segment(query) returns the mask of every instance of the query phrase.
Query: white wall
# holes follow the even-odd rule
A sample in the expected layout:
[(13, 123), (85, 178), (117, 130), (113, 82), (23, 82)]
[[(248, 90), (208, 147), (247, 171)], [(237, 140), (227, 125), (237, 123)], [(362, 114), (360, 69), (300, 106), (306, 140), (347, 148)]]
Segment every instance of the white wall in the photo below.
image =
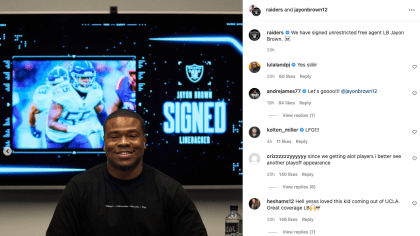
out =
[(11, 12), (34, 11), (104, 11), (109, 12), (109, 6), (118, 6), (118, 11), (197, 11), (206, 12), (210, 11), (237, 12), (242, 12), (242, 1), (238, 0), (213, 0), (209, 1), (203, 0), (83, 0), (85, 1), (77, 0), (0, 0), (0, 12)]

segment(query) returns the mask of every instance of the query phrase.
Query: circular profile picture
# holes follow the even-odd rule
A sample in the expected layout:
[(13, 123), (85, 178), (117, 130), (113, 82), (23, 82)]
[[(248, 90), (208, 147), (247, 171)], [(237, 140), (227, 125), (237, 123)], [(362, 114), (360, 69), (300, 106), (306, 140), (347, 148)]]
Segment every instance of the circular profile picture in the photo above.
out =
[(254, 153), (250, 155), (249, 158), (250, 163), (254, 165), (258, 164), (260, 161), (260, 156), (256, 153)]
[(249, 65), (249, 69), (252, 73), (256, 73), (259, 72), (260, 68), (260, 64), (257, 62), (251, 62)]
[(256, 88), (252, 88), (249, 92), (249, 97), (252, 99), (258, 99), (260, 96), (260, 91)]
[(261, 10), (259, 8), (255, 7), (252, 11), (252, 14), (255, 16), (259, 16), (261, 14)]
[(260, 129), (257, 127), (253, 127), (249, 130), (249, 134), (252, 138), (256, 138), (259, 137), (260, 133)]
[(253, 9), (258, 7), (254, 4), (253, 4), (249, 6), (249, 10), (252, 14)]
[(260, 32), (258, 30), (254, 29), (250, 31), (249, 34), (249, 38), (253, 41), (257, 41), (260, 37)]
[(258, 209), (260, 206), (260, 200), (256, 198), (252, 198), (249, 202), (249, 207), (254, 210)]

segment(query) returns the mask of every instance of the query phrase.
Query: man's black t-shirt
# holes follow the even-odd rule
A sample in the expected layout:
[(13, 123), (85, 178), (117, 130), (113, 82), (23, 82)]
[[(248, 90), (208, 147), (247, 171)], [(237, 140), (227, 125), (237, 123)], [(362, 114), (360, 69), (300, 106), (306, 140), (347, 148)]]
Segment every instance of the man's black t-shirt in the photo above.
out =
[(92, 168), (87, 171), (72, 178), (66, 187), (59, 201), (46, 234), (48, 236), (129, 236), (152, 235), (150, 236), (167, 235), (207, 235), (206, 229), (194, 204), (182, 186), (176, 181), (155, 169), (144, 164), (142, 172), (139, 176), (131, 180), (119, 180), (108, 173), (106, 162)]

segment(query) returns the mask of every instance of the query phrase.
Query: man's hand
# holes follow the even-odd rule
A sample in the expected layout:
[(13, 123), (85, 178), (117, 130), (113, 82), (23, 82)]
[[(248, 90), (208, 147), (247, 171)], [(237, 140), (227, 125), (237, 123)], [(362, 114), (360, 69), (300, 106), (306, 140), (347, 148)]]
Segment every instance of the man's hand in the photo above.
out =
[(35, 126), (30, 126), (31, 132), (32, 135), (36, 138), (40, 138), (42, 133), (41, 131), (37, 130)]

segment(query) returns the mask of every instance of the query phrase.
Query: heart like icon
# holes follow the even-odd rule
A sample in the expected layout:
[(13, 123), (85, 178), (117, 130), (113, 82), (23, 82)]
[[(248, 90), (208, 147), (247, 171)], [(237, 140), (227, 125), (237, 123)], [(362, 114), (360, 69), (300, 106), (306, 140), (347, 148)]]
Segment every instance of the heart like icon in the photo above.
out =
[(411, 131), (415, 134), (417, 133), (417, 130), (415, 130)]
[(413, 156), (413, 160), (416, 160), (417, 158), (417, 156)]
[(418, 93), (415, 91), (412, 92), (414, 96), (415, 95)]
[(411, 66), (415, 69), (417, 68), (417, 65), (415, 65)]
[(418, 203), (415, 201), (413, 201), (412, 204), (415, 205)]

